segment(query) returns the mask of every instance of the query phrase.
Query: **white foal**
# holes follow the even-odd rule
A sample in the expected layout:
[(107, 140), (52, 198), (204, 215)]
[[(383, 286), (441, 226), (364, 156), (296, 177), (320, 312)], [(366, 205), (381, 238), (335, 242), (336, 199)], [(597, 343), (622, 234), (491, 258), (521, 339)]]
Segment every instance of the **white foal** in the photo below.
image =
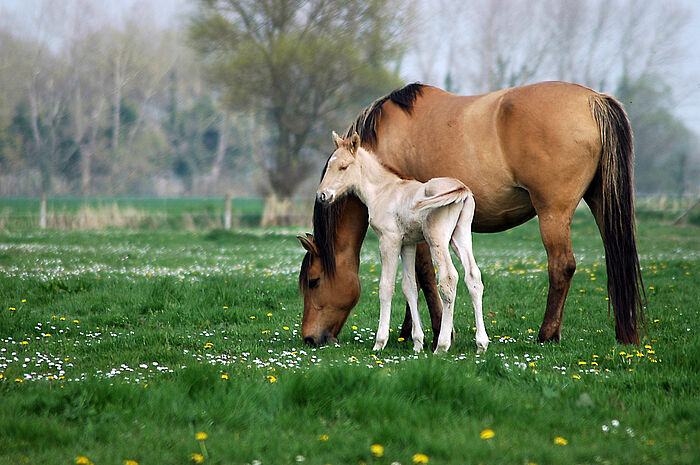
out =
[(410, 308), (413, 323), (412, 332), (414, 351), (420, 352), (423, 346), (424, 336), (418, 310), (418, 292), (415, 276), (416, 243), (427, 241), (438, 272), (438, 283), (443, 305), (442, 322), (435, 353), (446, 352), (451, 344), (454, 304), (457, 289), (458, 273), (452, 262), (449, 250), (450, 244), (464, 266), (466, 283), (473, 303), (476, 322), (476, 343), (478, 352), (486, 351), (489, 341), (483, 322), (482, 309), (483, 286), (479, 269), (472, 253), (471, 226), (475, 205), (472, 193), (462, 182), (453, 178), (435, 178), (425, 183), (402, 178), (380, 163), (375, 156), (360, 146), (359, 136), (355, 134), (344, 141), (333, 131), (333, 140), (337, 148), (328, 161), (325, 173), (317, 192), (317, 200), (326, 203), (332, 203), (348, 191), (353, 191), (368, 208), (370, 223), (378, 236), (382, 269), (379, 292), (380, 304), (380, 317), (374, 350), (381, 350), (386, 346), (389, 335), (391, 305), (399, 254), (403, 264), (402, 289)]

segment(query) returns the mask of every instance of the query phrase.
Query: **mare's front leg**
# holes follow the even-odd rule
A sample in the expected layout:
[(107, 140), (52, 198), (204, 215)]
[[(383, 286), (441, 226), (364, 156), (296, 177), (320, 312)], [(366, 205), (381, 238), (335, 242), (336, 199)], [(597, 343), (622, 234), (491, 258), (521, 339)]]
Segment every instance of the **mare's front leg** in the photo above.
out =
[(418, 309), (418, 291), (415, 276), (415, 271), (416, 245), (404, 245), (401, 250), (401, 257), (403, 269), (402, 289), (411, 313), (412, 321), (412, 330), (411, 335), (413, 343), (414, 353), (422, 352), (424, 340), (424, 335)]
[(380, 313), (379, 324), (376, 336), (376, 341), (373, 350), (382, 350), (388, 342), (391, 310), (391, 302), (393, 297), (400, 247), (400, 240), (398, 241), (384, 235), (380, 237), (380, 256), (382, 268), (380, 280), (379, 298), (380, 300)]

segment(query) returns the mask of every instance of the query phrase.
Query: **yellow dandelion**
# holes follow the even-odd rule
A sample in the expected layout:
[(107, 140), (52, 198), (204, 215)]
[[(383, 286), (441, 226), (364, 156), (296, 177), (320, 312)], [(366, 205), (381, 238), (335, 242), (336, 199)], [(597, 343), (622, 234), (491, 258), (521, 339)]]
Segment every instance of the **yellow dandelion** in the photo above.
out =
[(422, 453), (418, 453), (413, 455), (412, 459), (413, 463), (420, 464), (424, 464), (429, 462), (429, 457), (426, 455)]
[(78, 324), (79, 322), (79, 320), (78, 319), (74, 319), (73, 322), (74, 323)]
[(28, 345), (29, 343), (29, 342), (25, 340), (26, 341), (22, 341), (21, 344), (22, 345)]
[(382, 457), (384, 454), (384, 448), (382, 445), (378, 444), (371, 444), (370, 449), (371, 453), (376, 457)]
[(123, 463), (125, 465), (139, 465), (137, 461), (133, 460), (124, 460)]
[(573, 375), (573, 379), (581, 379), (579, 375), (575, 374)]
[(326, 434), (320, 434), (318, 438), (320, 442), (325, 442), (329, 440), (329, 436)]
[(213, 343), (209, 342), (207, 343), (206, 343), (204, 347), (206, 348), (204, 349), (208, 349), (212, 347), (213, 347)]
[(588, 363), (585, 361), (580, 361), (579, 360), (578, 365), (585, 365)]
[(357, 330), (359, 328), (355, 325), (351, 325), (353, 326), (351, 327), (353, 330)]
[(554, 444), (565, 446), (569, 443), (568, 442), (565, 438), (559, 436), (554, 438)]
[(252, 315), (248, 318), (253, 319), (257, 318), (253, 315)]
[(207, 433), (203, 432), (197, 432), (195, 435), (195, 439), (199, 441), (203, 441), (207, 439), (208, 437)]
[(652, 346), (648, 344), (645, 344), (644, 347), (646, 349), (652, 349)]
[(222, 374), (221, 377), (222, 379), (227, 380), (229, 379), (229, 376), (226, 374)]
[(87, 457), (83, 456), (77, 456), (75, 459), (75, 463), (78, 465), (87, 465), (91, 464), (91, 462)]
[(270, 312), (268, 313), (267, 314), (268, 317), (270, 317), (274, 315)]
[(22, 384), (24, 382), (23, 379), (19, 378), (15, 378), (15, 382), (18, 383)]
[(264, 330), (263, 329), (262, 334), (266, 334), (270, 333), (270, 330)]
[(290, 329), (288, 326), (283, 326), (283, 329), (287, 331)]
[(277, 382), (277, 378), (276, 377), (272, 375), (268, 375), (267, 378), (271, 384)]
[(16, 308), (14, 307), (9, 307), (9, 310), (12, 311), (16, 310)]
[(404, 337), (400, 337), (396, 340), (399, 342), (403, 342), (405, 339)]
[(21, 301), (22, 303), (26, 303), (28, 301), (26, 299), (22, 299)]
[(204, 456), (201, 454), (197, 453), (193, 453), (189, 455), (190, 459), (193, 463), (200, 464), (204, 462)]
[(482, 439), (484, 440), (493, 438), (495, 436), (495, 432), (493, 430), (489, 429), (484, 429), (486, 430), (481, 431), (480, 435), (480, 439)]

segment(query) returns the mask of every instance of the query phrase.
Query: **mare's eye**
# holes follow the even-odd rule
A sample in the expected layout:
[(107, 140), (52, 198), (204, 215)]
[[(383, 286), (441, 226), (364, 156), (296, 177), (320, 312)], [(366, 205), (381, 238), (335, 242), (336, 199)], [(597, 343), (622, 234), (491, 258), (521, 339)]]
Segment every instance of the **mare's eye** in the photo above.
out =
[(316, 278), (314, 279), (310, 279), (309, 282), (309, 288), (313, 289), (317, 287), (319, 283), (320, 278)]

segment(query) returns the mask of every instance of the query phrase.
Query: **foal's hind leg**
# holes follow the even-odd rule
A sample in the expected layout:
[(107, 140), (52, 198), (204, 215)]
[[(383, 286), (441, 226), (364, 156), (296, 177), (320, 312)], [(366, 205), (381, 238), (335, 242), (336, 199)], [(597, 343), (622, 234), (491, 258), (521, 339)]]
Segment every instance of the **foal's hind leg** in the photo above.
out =
[(465, 202), (451, 240), (451, 244), (453, 249), (460, 259), (465, 271), (465, 282), (469, 291), (474, 309), (475, 317), (477, 353), (486, 351), (489, 341), (485, 328), (483, 320), (482, 307), (483, 291), (484, 287), (481, 278), (481, 274), (476, 262), (473, 252), (471, 230), (471, 226), (474, 213), (474, 202), (473, 198), (468, 198)]
[(414, 273), (415, 269), (416, 245), (407, 246), (403, 245), (401, 252), (401, 256), (403, 268), (403, 272), (402, 289), (410, 309), (412, 321), (412, 330), (411, 335), (413, 342), (414, 352), (421, 352), (423, 347), (424, 337), (422, 326), (418, 310), (418, 292), (417, 285)]

